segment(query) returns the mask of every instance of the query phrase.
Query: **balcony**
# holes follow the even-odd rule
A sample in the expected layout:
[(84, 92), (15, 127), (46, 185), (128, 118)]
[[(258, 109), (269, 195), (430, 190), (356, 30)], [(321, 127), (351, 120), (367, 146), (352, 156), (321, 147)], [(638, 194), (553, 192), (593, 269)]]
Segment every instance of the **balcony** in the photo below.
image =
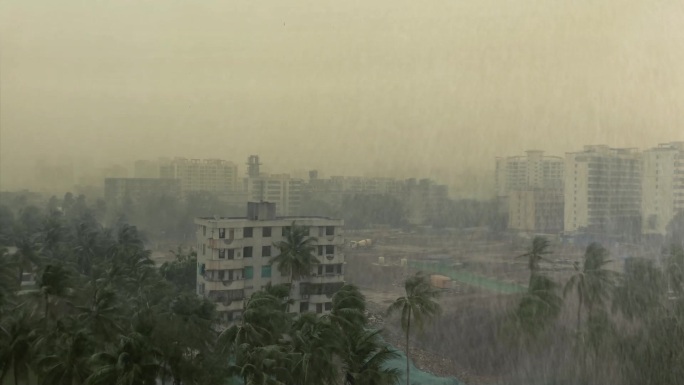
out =
[(221, 259), (219, 260), (208, 260), (204, 261), (206, 270), (228, 270), (239, 269), (243, 268), (244, 263), (242, 259)]
[(211, 280), (205, 279), (205, 290), (213, 291), (232, 290), (245, 289), (245, 282), (243, 279), (235, 280)]
[(344, 274), (329, 273), (331, 274), (313, 275), (309, 278), (309, 282), (313, 284), (332, 283), (340, 282), (344, 282)]
[(241, 300), (236, 300), (221, 302), (216, 302), (217, 307), (216, 310), (219, 311), (229, 311), (242, 310), (244, 307), (244, 300), (240, 299)]

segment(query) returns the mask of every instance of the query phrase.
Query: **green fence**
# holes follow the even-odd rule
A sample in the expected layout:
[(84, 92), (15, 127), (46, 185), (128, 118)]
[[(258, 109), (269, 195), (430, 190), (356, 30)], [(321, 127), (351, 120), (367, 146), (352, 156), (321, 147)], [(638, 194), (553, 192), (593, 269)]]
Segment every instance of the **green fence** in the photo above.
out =
[(448, 261), (421, 261), (409, 260), (407, 265), (411, 268), (417, 269), (425, 272), (443, 275), (448, 277), (455, 281), (468, 285), (478, 287), (495, 292), (509, 294), (524, 292), (528, 289), (523, 286), (511, 283), (503, 282), (498, 280), (480, 276), (464, 271), (452, 266), (452, 262)]

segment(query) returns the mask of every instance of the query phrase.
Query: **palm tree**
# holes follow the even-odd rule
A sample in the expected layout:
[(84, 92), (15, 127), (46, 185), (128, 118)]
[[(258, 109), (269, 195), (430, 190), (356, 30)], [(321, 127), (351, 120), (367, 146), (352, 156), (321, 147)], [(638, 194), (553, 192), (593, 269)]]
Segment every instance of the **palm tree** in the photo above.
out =
[(90, 373), (88, 358), (92, 351), (92, 342), (84, 330), (74, 333), (67, 333), (63, 334), (56, 344), (52, 346), (54, 351), (39, 358), (37, 364), (40, 374), (41, 384), (46, 385), (78, 385), (83, 384)]
[(159, 369), (159, 363), (158, 358), (160, 353), (146, 341), (144, 337), (137, 332), (127, 336), (121, 336), (117, 347), (108, 351), (94, 354), (91, 358), (94, 368), (92, 374), (87, 378), (85, 383), (89, 385), (154, 385)]
[(293, 362), (290, 371), (297, 383), (304, 385), (334, 384), (338, 378), (338, 369), (334, 361), (335, 354), (339, 353), (341, 345), (335, 329), (327, 319), (320, 317), (314, 313), (302, 313), (294, 323), (288, 341), (290, 356)]
[(430, 285), (429, 278), (420, 272), (418, 272), (413, 276), (409, 277), (405, 282), (405, 296), (397, 298), (389, 307), (387, 311), (388, 315), (397, 311), (401, 311), (401, 325), (406, 334), (406, 368), (407, 385), (410, 385), (409, 351), (409, 339), (412, 319), (418, 328), (422, 329), (425, 321), (438, 315), (441, 311), (440, 305), (436, 302), (439, 292)]
[(15, 281), (17, 265), (11, 258), (6, 248), (0, 246), (0, 310), (9, 302), (18, 288), (17, 282)]
[(17, 237), (16, 245), (17, 249), (14, 256), (18, 269), (18, 283), (21, 284), (23, 277), (23, 272), (28, 271), (32, 272), (36, 267), (40, 265), (40, 259), (37, 244), (34, 236), (24, 234)]
[(579, 302), (577, 314), (577, 329), (579, 334), (581, 327), (581, 312), (583, 305), (590, 314), (594, 306), (599, 306), (603, 305), (610, 295), (615, 283), (614, 282), (615, 273), (606, 269), (606, 265), (611, 262), (608, 258), (608, 252), (604, 247), (597, 243), (591, 243), (586, 249), (583, 266), (580, 267), (579, 263), (575, 263), (575, 273), (567, 282), (564, 289), (564, 296), (574, 289), (577, 294)]
[(365, 298), (358, 288), (350, 284), (346, 284), (332, 296), (332, 310), (328, 316), (332, 323), (340, 329), (342, 333), (351, 329), (363, 328), (366, 324), (366, 319), (365, 315), (366, 305)]
[(315, 254), (315, 245), (317, 239), (309, 236), (309, 227), (299, 226), (293, 221), (291, 226), (285, 230), (285, 240), (275, 243), (274, 246), (279, 250), (279, 254), (271, 259), (269, 263), (277, 265), (280, 273), (289, 276), (290, 293), (292, 290), (292, 282), (301, 278), (310, 276), (312, 267), (320, 263)]
[(538, 236), (533, 239), (532, 244), (528, 252), (517, 257), (519, 258), (524, 257), (528, 258), (528, 267), (530, 271), (531, 275), (530, 281), (532, 280), (532, 276), (536, 274), (539, 270), (539, 263), (543, 260), (545, 255), (551, 254), (551, 251), (548, 250), (550, 243), (546, 237)]
[(21, 379), (27, 379), (32, 359), (32, 346), (35, 336), (33, 332), (35, 327), (33, 319), (26, 309), (20, 306), (9, 312), (10, 316), (3, 319), (0, 325), (0, 384), (2, 384), (8, 373), (12, 372), (14, 379), (14, 385), (18, 385)]
[(400, 355), (381, 342), (380, 335), (381, 330), (367, 330), (359, 328), (343, 335), (344, 339), (344, 346), (342, 350), (341, 359), (344, 370), (344, 381), (345, 385), (390, 385), (396, 383), (400, 374), (398, 369), (389, 369), (384, 366), (389, 360), (396, 359)]
[(69, 271), (60, 264), (49, 264), (44, 267), (42, 272), (39, 276), (36, 282), (40, 292), (44, 299), (44, 319), (46, 323), (48, 321), (50, 297), (66, 297), (70, 291), (70, 283), (71, 275)]

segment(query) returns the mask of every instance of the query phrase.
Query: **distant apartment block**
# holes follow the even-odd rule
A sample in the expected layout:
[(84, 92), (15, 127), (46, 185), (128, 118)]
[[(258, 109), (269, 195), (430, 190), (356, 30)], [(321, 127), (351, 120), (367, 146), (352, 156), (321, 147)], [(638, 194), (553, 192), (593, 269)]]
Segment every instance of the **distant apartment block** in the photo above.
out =
[(149, 160), (139, 160), (134, 163), (134, 178), (160, 178), (160, 170), (161, 164), (159, 161)]
[(512, 230), (531, 233), (544, 234), (557, 234), (563, 231), (564, 201), (562, 189), (529, 189), (525, 190), (515, 190), (510, 192), (508, 199), (508, 206), (509, 217), (508, 228)]
[(104, 187), (105, 201), (115, 203), (121, 203), (128, 199), (132, 201), (140, 201), (150, 197), (168, 196), (179, 197), (181, 192), (179, 180), (175, 179), (145, 178), (105, 178)]
[(610, 148), (604, 145), (584, 146), (583, 151), (566, 154), (565, 179), (564, 232), (569, 233), (583, 233), (614, 236), (628, 234), (640, 231), (641, 205), (641, 155), (636, 149), (626, 148)]
[(510, 191), (520, 190), (524, 190), (532, 188), (553, 189), (559, 189), (563, 188), (565, 162), (562, 157), (550, 156), (544, 156), (544, 151), (533, 151), (531, 150), (526, 152), (525, 156), (502, 157), (496, 158), (496, 167), (495, 176), (497, 197), (507, 197)]
[(328, 313), (332, 308), (332, 295), (344, 285), (345, 258), (343, 252), (343, 220), (321, 217), (302, 217), (276, 216), (276, 206), (269, 202), (248, 202), (247, 217), (235, 218), (196, 218), (198, 266), (197, 294), (210, 299), (217, 304), (217, 309), (224, 320), (229, 322), (240, 318), (244, 307), (244, 300), (256, 291), (263, 289), (269, 284), (289, 283), (289, 276), (280, 274), (277, 265), (271, 265), (269, 261), (279, 253), (274, 244), (282, 240), (287, 230), (292, 224), (308, 227), (310, 236), (316, 238), (316, 254), (319, 264), (312, 268), (311, 276), (292, 283), (290, 312), (299, 313), (305, 312)]
[(641, 203), (643, 219), (642, 225), (643, 233), (665, 235), (667, 231), (667, 227), (678, 211), (684, 210), (684, 142), (671, 142), (643, 151), (642, 174), (642, 196)]
[(241, 187), (238, 183), (238, 169), (236, 164), (225, 160), (215, 159), (195, 159), (175, 158), (169, 162), (160, 166), (160, 177), (168, 179), (179, 179), (181, 182), (181, 191), (184, 193), (200, 191), (204, 191), (219, 194), (224, 194), (232, 192), (239, 191)]
[(276, 204), (277, 211), (277, 215), (293, 215), (299, 213), (303, 198), (304, 180), (292, 178), (287, 174), (267, 175), (262, 174), (257, 176), (250, 176), (245, 179), (245, 189), (248, 201), (268, 201)]

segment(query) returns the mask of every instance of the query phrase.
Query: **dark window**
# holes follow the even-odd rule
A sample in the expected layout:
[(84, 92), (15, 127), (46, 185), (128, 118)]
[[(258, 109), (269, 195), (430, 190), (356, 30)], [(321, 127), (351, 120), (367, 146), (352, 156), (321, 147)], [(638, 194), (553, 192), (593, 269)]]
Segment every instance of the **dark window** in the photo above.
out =
[(318, 303), (320, 304), (316, 304), (316, 313), (322, 313), (323, 309), (323, 304)]
[(226, 249), (219, 249), (218, 254), (219, 259), (224, 259), (225, 257)]
[(262, 237), (271, 237), (271, 235), (272, 229), (269, 227), (265, 227), (263, 228), (262, 229)]
[(243, 250), (243, 257), (246, 258), (251, 258), (252, 256), (252, 249), (254, 249), (250, 246), (251, 247), (245, 247)]
[(247, 266), (245, 267), (244, 268), (244, 278), (247, 279), (253, 279), (253, 267), (251, 266)]
[(264, 278), (270, 278), (271, 276), (271, 265), (265, 265), (261, 267), (261, 277)]
[(202, 244), (202, 254), (205, 255), (206, 255), (206, 245), (204, 244)]
[(334, 247), (335, 249), (334, 245), (326, 245), (325, 248), (326, 249), (325, 254), (328, 255), (334, 254), (335, 250)]
[(262, 257), (270, 257), (271, 255), (271, 246), (262, 246)]
[(323, 265), (318, 265), (318, 275), (322, 275), (323, 273)]
[(326, 302), (325, 305), (325, 310), (327, 311), (331, 311), (332, 309), (332, 302)]
[(203, 226), (203, 236), (206, 236), (206, 226)]
[(225, 276), (225, 270), (219, 270), (218, 275), (218, 279), (220, 280), (224, 280)]
[(234, 259), (235, 255), (235, 249), (227, 249), (227, 258), (231, 260)]
[(325, 265), (325, 273), (328, 274), (334, 274), (335, 270), (335, 265)]
[(318, 246), (318, 255), (320, 256), (324, 255), (324, 246)]
[(243, 234), (245, 238), (249, 238), (253, 237), (253, 228), (251, 227), (245, 227), (243, 230)]
[(334, 235), (334, 230), (335, 230), (334, 226), (327, 226), (325, 231), (327, 236)]
[(307, 302), (301, 302), (300, 305), (300, 313), (304, 313), (309, 311), (309, 303)]
[(219, 238), (225, 238), (225, 228), (219, 228)]

